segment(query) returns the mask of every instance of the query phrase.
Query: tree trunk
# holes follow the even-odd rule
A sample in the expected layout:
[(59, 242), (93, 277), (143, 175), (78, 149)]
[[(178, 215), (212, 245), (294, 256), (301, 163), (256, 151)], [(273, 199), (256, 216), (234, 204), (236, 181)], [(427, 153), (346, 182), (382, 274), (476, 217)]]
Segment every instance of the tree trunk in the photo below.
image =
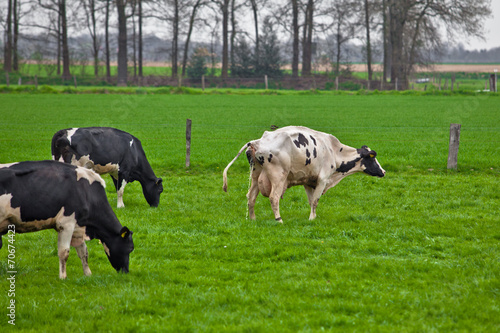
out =
[(97, 32), (96, 27), (96, 20), (95, 13), (96, 9), (95, 6), (95, 2), (96, 1), (92, 0), (90, 2), (90, 11), (92, 27), (93, 50), (94, 70), (94, 76), (98, 78), (99, 68), (99, 49)]
[(105, 22), (105, 39), (106, 57), (106, 61), (105, 59), (106, 65), (106, 78), (108, 83), (109, 83), (111, 78), (110, 67), (110, 57), (109, 36), (109, 10), (110, 0), (106, 0)]
[(372, 76), (371, 57), (371, 53), (370, 32), (370, 23), (369, 25), (370, 20), (368, 0), (364, 1), (365, 12), (365, 16), (366, 34), (367, 42), (366, 46), (367, 50), (366, 49), (367, 55), (366, 53), (367, 59), (368, 80), (372, 81)]
[(292, 78), (298, 78), (299, 52), (299, 28), (298, 19), (299, 13), (298, 4), (298, 0), (291, 0), (292, 4), (293, 20), (292, 24), (293, 26), (293, 45), (292, 68)]
[(12, 46), (13, 64), (13, 70), (17, 72), (19, 69), (18, 48), (19, 25), (19, 22), (17, 4), (18, 0), (13, 0), (13, 42)]
[(256, 69), (259, 65), (260, 61), (259, 57), (260, 55), (259, 44), (259, 40), (258, 19), (258, 10), (256, 0), (251, 0), (251, 4), (253, 13), (254, 20), (255, 36), (255, 57)]
[(67, 31), (66, 5), (66, 0), (59, 0), (59, 9), (61, 20), (62, 36), (62, 53), (63, 69), (62, 78), (66, 80), (67, 79), (71, 79), (70, 68), (69, 69), (70, 64)]
[(306, 8), (305, 16), (303, 48), (303, 57), (302, 72), (302, 76), (311, 76), (312, 50), (312, 40), (313, 26), (313, 22), (314, 0), (308, 0)]
[(172, 78), (173, 78), (177, 77), (178, 71), (178, 42), (179, 20), (179, 4), (178, 0), (174, 0), (174, 11), (173, 28), (172, 51), (172, 56), (171, 54), (172, 62)]
[(230, 60), (231, 66), (234, 66), (234, 44), (236, 36), (236, 28), (235, 9), (235, 0), (231, 0), (231, 25), (230, 44)]
[(8, 0), (8, 5), (6, 23), (7, 24), (6, 31), (7, 36), (6, 41), (4, 47), (4, 71), (7, 72), (11, 72), (12, 70), (12, 0)]
[(383, 26), (382, 32), (383, 38), (383, 82), (387, 82), (387, 74), (389, 70), (389, 54), (388, 35), (388, 31), (387, 26), (388, 28), (387, 15), (387, 0), (383, 0), (382, 4)]
[(138, 0), (138, 10), (139, 28), (138, 55), (138, 74), (141, 79), (143, 76), (143, 55), (142, 26), (142, 0)]
[(406, 13), (405, 4), (397, 0), (391, 0), (389, 9), (390, 15), (390, 21), (389, 25), (390, 29), (390, 40), (392, 49), (391, 56), (392, 61), (391, 68), (391, 82), (395, 82), (397, 78), (399, 82), (406, 82), (404, 67), (403, 54), (403, 31), (406, 20)]
[(222, 23), (223, 27), (223, 37), (222, 60), (222, 70), (221, 77), (224, 79), (228, 77), (228, 58), (229, 54), (228, 45), (228, 32), (229, 10), (229, 1), (231, 0), (223, 0), (221, 8), (223, 17)]
[(118, 15), (118, 73), (117, 86), (126, 86), (127, 84), (127, 46), (127, 35), (126, 16), (125, 12), (126, 0), (117, 0), (116, 3)]

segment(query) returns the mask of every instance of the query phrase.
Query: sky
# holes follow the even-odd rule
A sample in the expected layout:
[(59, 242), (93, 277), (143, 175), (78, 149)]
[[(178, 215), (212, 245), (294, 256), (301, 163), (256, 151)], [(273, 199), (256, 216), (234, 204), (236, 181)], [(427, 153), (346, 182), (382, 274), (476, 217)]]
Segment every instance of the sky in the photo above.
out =
[(485, 31), (484, 35), (485, 41), (481, 40), (477, 38), (472, 39), (472, 38), (463, 41), (464, 48), (469, 50), (486, 49), (490, 49), (496, 47), (500, 47), (500, 0), (492, 0), (491, 4), (492, 16), (484, 23)]

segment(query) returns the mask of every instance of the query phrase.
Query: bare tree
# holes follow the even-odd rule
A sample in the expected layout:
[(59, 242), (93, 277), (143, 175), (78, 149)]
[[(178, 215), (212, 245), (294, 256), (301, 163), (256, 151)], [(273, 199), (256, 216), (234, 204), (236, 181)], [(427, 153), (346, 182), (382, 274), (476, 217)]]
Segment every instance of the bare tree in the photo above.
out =
[(194, 0), (190, 6), (191, 7), (191, 11), (189, 17), (189, 25), (187, 33), (186, 40), (184, 46), (182, 65), (182, 76), (184, 76), (186, 72), (186, 66), (187, 66), (189, 46), (191, 37), (199, 9), (206, 5), (208, 1), (202, 0)]
[(217, 5), (222, 15), (222, 39), (223, 43), (222, 48), (222, 61), (221, 78), (228, 78), (229, 52), (229, 37), (228, 39), (229, 32), (229, 27), (228, 29), (229, 21), (229, 10), (230, 0), (210, 0)]
[(94, 75), (97, 77), (99, 73), (99, 52), (101, 41), (98, 35), (97, 28), (97, 20), (96, 13), (102, 9), (97, 6), (97, 0), (82, 0), (82, 4), (86, 15), (86, 25), (90, 35), (92, 42), (91, 52), (92, 54), (94, 65)]
[(399, 79), (404, 89), (407, 83), (408, 77), (416, 64), (423, 63), (422, 56), (426, 49), (440, 44), (439, 26), (442, 25), (447, 29), (448, 39), (460, 34), (468, 36), (482, 37), (482, 19), (490, 15), (491, 0), (386, 0), (390, 16), (388, 32), (392, 50), (391, 55), (392, 60), (391, 69), (391, 82)]
[(372, 60), (370, 34), (370, 11), (369, 2), (368, 0), (364, 0), (364, 11), (365, 17), (366, 39), (366, 52), (367, 64), (368, 76), (368, 80), (372, 80), (372, 69), (371, 62)]
[(356, 3), (355, 0), (337, 0), (339, 1), (332, 2), (328, 8), (324, 11), (324, 14), (331, 18), (331, 23), (325, 28), (328, 30), (332, 30), (334, 44), (333, 45), (335, 50), (334, 55), (335, 58), (334, 71), (336, 75), (340, 75), (340, 64), (343, 57), (342, 55), (343, 45), (347, 42), (355, 37), (356, 25), (357, 25), (352, 14), (355, 10)]

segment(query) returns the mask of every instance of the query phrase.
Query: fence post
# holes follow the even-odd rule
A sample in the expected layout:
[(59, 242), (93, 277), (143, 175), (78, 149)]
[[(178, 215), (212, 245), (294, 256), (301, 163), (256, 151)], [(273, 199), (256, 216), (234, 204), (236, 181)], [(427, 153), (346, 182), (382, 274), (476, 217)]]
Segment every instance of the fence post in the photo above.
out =
[(398, 91), (398, 79), (396, 76), (395, 81), (395, 90)]
[(35, 78), (35, 88), (38, 89), (38, 83), (37, 76), (36, 74), (34, 80)]
[(447, 166), (448, 169), (455, 169), (457, 168), (457, 164), (459, 144), (461, 124), (452, 124), (454, 123), (450, 124), (450, 131), (449, 152)]
[(7, 72), (5, 73), (6, 77), (6, 84), (8, 88), (9, 86), (9, 73)]
[(21, 86), (22, 84), (22, 79), (20, 76), (18, 80), (18, 85)]
[(181, 88), (182, 84), (182, 78), (181, 74), (178, 74), (178, 88)]
[(339, 88), (339, 77), (337, 76), (335, 80), (335, 88), (338, 92)]
[(266, 75), (264, 76), (265, 82), (265, 89), (268, 90), (268, 76)]
[(495, 93), (499, 92), (498, 91), (497, 84), (498, 83), (497, 78), (497, 71), (499, 70), (495, 69), (494, 68), (495, 82)]
[(186, 168), (189, 168), (190, 166), (190, 157), (191, 139), (191, 128), (192, 120), (187, 118), (186, 127)]
[(205, 89), (205, 75), (202, 75), (202, 91), (206, 90)]

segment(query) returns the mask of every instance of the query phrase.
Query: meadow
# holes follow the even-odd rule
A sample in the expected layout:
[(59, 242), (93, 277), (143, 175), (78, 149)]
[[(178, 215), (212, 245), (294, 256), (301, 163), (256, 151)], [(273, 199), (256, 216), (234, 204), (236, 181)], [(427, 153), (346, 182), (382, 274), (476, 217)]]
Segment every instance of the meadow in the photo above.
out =
[[(499, 332), (500, 328), (500, 102), (499, 96), (326, 95), (296, 93), (285, 95), (245, 95), (217, 94), (204, 95), (82, 94), (0, 94), (0, 163), (51, 158), (50, 139), (57, 130), (70, 127), (97, 126), (117, 127), (139, 137), (156, 175), (163, 178), (164, 188), (159, 208), (148, 207), (138, 182), (127, 185), (124, 196), (125, 208), (116, 209), (116, 194), (110, 176), (105, 176), (108, 199), (122, 224), (133, 230), (135, 249), (130, 258), (130, 274), (116, 274), (97, 239), (88, 242), (91, 277), (85, 277), (75, 250), (70, 251), (67, 281), (58, 279), (57, 233), (51, 230), (15, 236), (15, 326), (8, 324), (9, 287), (7, 237), (0, 252), (0, 309), (2, 331), (49, 332), (313, 332), (320, 331), (357, 332)], [(228, 193), (222, 192), (222, 170), (247, 141), (258, 138), (272, 126), (301, 125), (336, 135), (342, 143), (355, 147), (366, 145), (378, 152), (377, 158), (388, 174), (382, 179), (359, 174), (348, 177), (321, 198), (315, 220), (309, 222), (309, 206), (302, 186), (288, 189), (281, 202), (282, 225), (275, 221), (267, 198), (259, 196), (256, 207), (257, 221), (246, 220), (246, 197), (249, 167), (244, 155), (230, 168)], [(457, 170), (446, 170), (450, 122), (462, 124)], [(191, 167), (185, 168), (185, 119), (192, 119)]]

